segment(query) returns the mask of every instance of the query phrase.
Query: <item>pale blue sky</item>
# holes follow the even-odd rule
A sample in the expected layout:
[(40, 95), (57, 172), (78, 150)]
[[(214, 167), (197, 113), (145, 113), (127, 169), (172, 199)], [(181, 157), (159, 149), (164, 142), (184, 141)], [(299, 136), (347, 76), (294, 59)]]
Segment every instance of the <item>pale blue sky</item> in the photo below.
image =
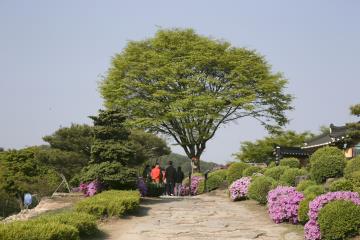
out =
[[(188, 0), (176, 1), (112, 1), (68, 0), (54, 1), (0, 0), (0, 147), (17, 148), (43, 143), (41, 137), (50, 134), (61, 126), (67, 126), (73, 123), (91, 123), (87, 116), (95, 114), (102, 105), (102, 100), (97, 90), (97, 83), (106, 72), (112, 56), (123, 48), (128, 40), (139, 40), (153, 35), (159, 27), (191, 27), (201, 34), (230, 41), (235, 46), (256, 49), (272, 64), (274, 71), (281, 71), (289, 80), (288, 91), (296, 96), (293, 104), (296, 109), (288, 115), (292, 120), (287, 128), (299, 131), (309, 130), (317, 131), (320, 125), (332, 123), (338, 126), (355, 119), (349, 116), (348, 106), (360, 102), (360, 1), (352, 0), (342, 1), (320, 0), (294, 1), (290, 0), (276, 1), (263, 0), (235, 1), (226, 0), (218, 1), (192, 1)], [(263, 137), (266, 133), (260, 125), (251, 119), (245, 119), (219, 130), (214, 139), (209, 144), (203, 158), (210, 161), (223, 162), (232, 160), (231, 154), (238, 151), (241, 141), (252, 140)], [(177, 152), (183, 153), (179, 148), (173, 148)]]

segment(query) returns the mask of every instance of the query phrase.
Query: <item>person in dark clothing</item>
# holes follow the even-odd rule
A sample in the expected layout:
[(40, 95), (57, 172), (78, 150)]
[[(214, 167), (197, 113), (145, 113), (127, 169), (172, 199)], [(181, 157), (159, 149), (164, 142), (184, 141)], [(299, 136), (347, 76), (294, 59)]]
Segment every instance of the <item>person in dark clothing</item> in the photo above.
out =
[(143, 172), (142, 176), (144, 180), (144, 181), (149, 182), (151, 182), (151, 172), (150, 165), (146, 165), (146, 166)]
[(180, 165), (177, 169), (175, 181), (175, 192), (176, 196), (180, 196), (180, 193), (182, 184), (184, 177), (184, 173), (183, 173), (181, 168)]
[(176, 169), (171, 165), (173, 164), (172, 161), (170, 161), (168, 162), (169, 166), (168, 166), (165, 171), (166, 185), (166, 191), (168, 195), (173, 196), (174, 194), (175, 181), (176, 173)]

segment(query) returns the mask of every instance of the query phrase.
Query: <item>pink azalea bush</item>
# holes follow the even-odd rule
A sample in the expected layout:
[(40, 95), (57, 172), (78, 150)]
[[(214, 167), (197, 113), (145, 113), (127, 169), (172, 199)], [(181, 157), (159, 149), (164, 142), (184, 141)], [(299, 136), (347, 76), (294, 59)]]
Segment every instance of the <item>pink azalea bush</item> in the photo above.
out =
[(182, 185), (181, 184), (180, 191), (180, 196), (188, 196), (189, 194), (190, 188), (188, 186)]
[(147, 195), (148, 189), (146, 184), (143, 178), (141, 177), (139, 177), (137, 184), (138, 189), (142, 197), (145, 197)]
[(249, 185), (250, 187), (251, 178), (249, 177), (243, 177), (233, 182), (229, 187), (230, 197), (233, 201), (238, 200), (247, 196)]
[(308, 240), (317, 240), (321, 239), (321, 234), (319, 225), (317, 221), (320, 210), (328, 203), (332, 201), (339, 200), (343, 200), (350, 201), (357, 205), (360, 205), (360, 198), (358, 193), (356, 192), (350, 192), (341, 191), (337, 192), (329, 192), (325, 194), (319, 196), (309, 203), (309, 213), (308, 211), (309, 220), (305, 225), (304, 232), (305, 230), (305, 239)]
[(190, 189), (191, 195), (196, 195), (198, 188), (200, 184), (200, 181), (204, 178), (200, 176), (192, 176), (191, 178), (191, 182)]
[(93, 181), (89, 183), (81, 183), (79, 187), (80, 191), (83, 192), (86, 197), (95, 195), (95, 194), (100, 192), (101, 190), (101, 184), (96, 180)]
[(269, 192), (267, 198), (267, 202), (268, 209), (270, 216), (275, 223), (280, 223), (286, 221), (296, 224), (298, 221), (298, 211), (300, 202), (304, 199), (304, 195), (300, 192), (296, 191), (295, 187), (279, 186)]

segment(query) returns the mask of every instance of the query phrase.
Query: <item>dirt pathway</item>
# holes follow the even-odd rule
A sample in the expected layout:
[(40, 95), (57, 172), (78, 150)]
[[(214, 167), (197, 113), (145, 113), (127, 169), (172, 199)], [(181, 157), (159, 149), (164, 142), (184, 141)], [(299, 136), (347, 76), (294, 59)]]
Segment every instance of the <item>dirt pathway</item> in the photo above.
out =
[(229, 239), (236, 239), (243, 240), (248, 239), (281, 240), (299, 240), (303, 239), (302, 227), (288, 224), (275, 224), (270, 220), (265, 207), (257, 205), (254, 201), (231, 202), (224, 191), (218, 191), (188, 199), (148, 199), (143, 202), (140, 210), (136, 216), (131, 216), (124, 219), (116, 220), (111, 221), (100, 226), (100, 227), (106, 234), (98, 239), (125, 240), (148, 240), (152, 239), (161, 240), (176, 239), (180, 240)]

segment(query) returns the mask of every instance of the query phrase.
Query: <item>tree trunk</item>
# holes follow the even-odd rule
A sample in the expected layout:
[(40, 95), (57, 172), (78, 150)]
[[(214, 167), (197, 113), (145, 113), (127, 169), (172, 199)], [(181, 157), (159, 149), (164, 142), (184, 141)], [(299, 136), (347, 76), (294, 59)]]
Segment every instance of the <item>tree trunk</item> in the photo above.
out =
[(17, 194), (17, 200), (19, 204), (20, 210), (23, 210), (24, 208), (23, 198), (22, 198), (21, 194)]
[(201, 172), (200, 171), (200, 159), (196, 157), (192, 157), (191, 160), (192, 174), (197, 173)]

